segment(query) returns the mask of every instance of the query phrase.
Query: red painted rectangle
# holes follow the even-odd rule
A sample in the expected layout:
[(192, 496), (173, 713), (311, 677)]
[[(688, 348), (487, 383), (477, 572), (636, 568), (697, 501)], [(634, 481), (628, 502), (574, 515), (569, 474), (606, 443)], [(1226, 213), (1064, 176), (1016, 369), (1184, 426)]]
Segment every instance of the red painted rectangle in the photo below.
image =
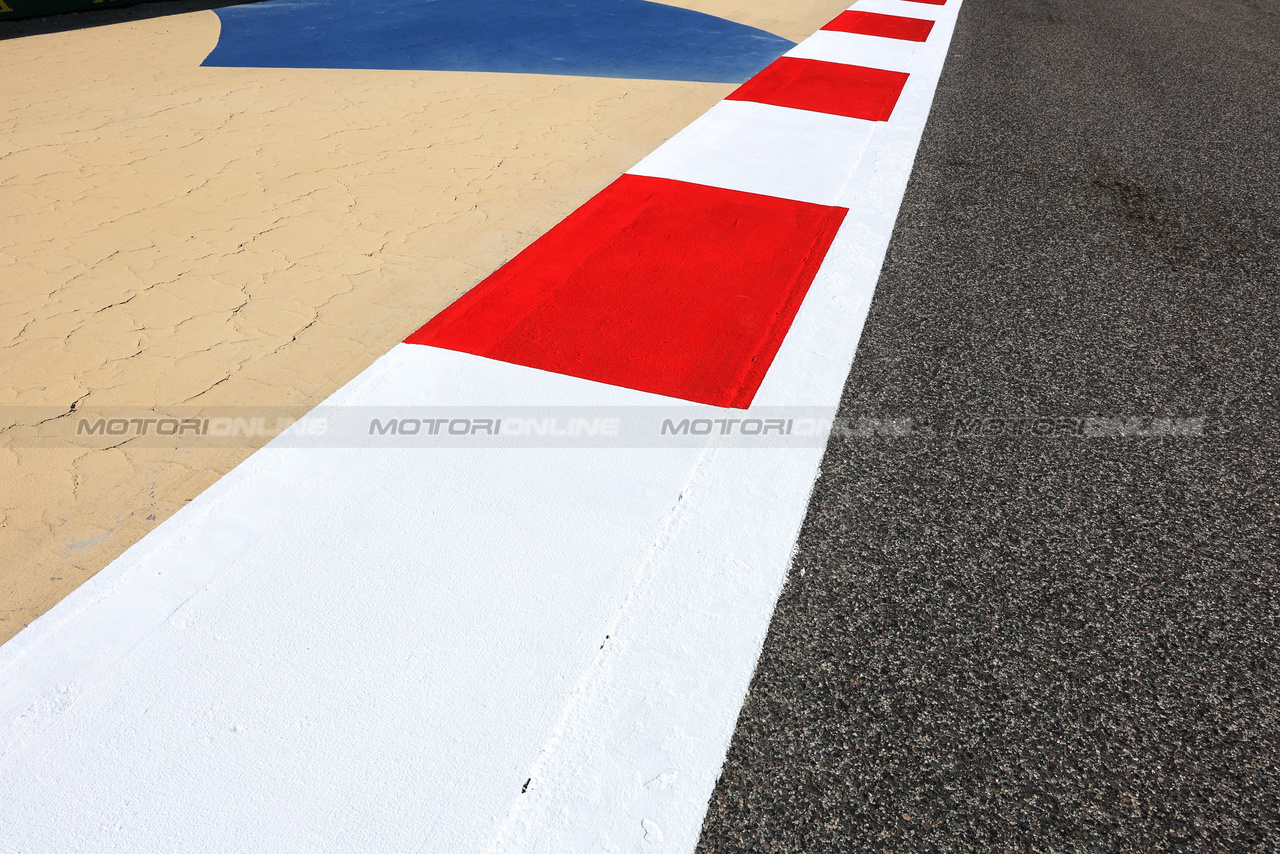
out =
[(748, 101), (876, 121), (884, 121), (889, 118), (908, 77), (906, 73), (807, 59), (784, 57), (775, 61), (728, 96), (728, 100)]
[(711, 405), (742, 408), (749, 406), (848, 210), (658, 178), (624, 175), (407, 339), (407, 343), (436, 346), (539, 369)]
[(910, 2), (915, 2), (928, 4), (933, 5), (945, 5), (946, 0), (910, 0)]
[(919, 42), (925, 42), (935, 22), (921, 19), (849, 10), (843, 13), (822, 28), (823, 30)]

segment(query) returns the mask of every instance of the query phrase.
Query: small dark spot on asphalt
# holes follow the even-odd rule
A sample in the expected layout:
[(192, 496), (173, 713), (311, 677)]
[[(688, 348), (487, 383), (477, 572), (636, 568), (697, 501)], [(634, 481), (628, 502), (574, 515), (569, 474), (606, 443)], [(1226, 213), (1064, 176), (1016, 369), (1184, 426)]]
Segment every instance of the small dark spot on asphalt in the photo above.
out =
[(1151, 198), (1147, 191), (1141, 187), (1117, 177), (1113, 176), (1106, 180), (1096, 179), (1092, 182), (1093, 186), (1112, 193), (1121, 206), (1123, 219), (1135, 222), (1144, 222), (1156, 220), (1156, 216)]

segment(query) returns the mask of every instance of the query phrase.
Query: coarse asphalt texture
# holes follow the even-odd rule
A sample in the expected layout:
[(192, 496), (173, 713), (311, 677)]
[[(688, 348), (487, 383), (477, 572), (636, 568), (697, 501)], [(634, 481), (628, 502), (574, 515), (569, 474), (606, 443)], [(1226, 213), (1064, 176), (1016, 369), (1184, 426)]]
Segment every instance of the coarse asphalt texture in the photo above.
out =
[[(1035, 852), (1280, 851), (1280, 518), (1277, 404), (1280, 324), (1280, 3), (1259, 0), (967, 0), (841, 408), (855, 426), (830, 442), (792, 567), (704, 827), (698, 852), (958, 851)], [(1043, 416), (1068, 419), (1049, 436), (962, 436), (957, 417)], [(1078, 435), (1079, 418), (1179, 418), (1192, 435)], [(1160, 433), (1159, 422), (1135, 421), (1123, 428)]]

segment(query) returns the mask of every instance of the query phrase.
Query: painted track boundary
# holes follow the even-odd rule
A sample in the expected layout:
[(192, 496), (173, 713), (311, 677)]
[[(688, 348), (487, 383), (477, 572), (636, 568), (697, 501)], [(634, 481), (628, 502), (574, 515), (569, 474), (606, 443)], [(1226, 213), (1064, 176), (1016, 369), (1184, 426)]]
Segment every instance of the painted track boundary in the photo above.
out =
[[(5, 849), (36, 851), (267, 848), (545, 851), (632, 850), (649, 840), (692, 851), (802, 519), (822, 448), (299, 449), (276, 442), (243, 464), (0, 650), (0, 798), (6, 805)], [(836, 408), (922, 133), (960, 3), (862, 0), (855, 10), (936, 21), (925, 42), (879, 44), (874, 36), (821, 31), (787, 58), (906, 74), (900, 96), (880, 121), (737, 99), (724, 101), (631, 170), (631, 174), (848, 210), (780, 343), (745, 410), (795, 406)], [(671, 397), (439, 347), (403, 343), (325, 402), (345, 406), (668, 406)]]

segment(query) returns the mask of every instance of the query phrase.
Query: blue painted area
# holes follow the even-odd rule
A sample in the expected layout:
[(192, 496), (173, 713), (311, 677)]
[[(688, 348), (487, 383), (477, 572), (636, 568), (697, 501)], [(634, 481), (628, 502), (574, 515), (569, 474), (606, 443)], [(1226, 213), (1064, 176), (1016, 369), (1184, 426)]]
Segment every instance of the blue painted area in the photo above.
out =
[(699, 12), (638, 0), (266, 0), (256, 3), (215, 9), (223, 24), (219, 43), (203, 64), (207, 66), (433, 70), (525, 73), (723, 82), (744, 82), (794, 44), (770, 33)]

